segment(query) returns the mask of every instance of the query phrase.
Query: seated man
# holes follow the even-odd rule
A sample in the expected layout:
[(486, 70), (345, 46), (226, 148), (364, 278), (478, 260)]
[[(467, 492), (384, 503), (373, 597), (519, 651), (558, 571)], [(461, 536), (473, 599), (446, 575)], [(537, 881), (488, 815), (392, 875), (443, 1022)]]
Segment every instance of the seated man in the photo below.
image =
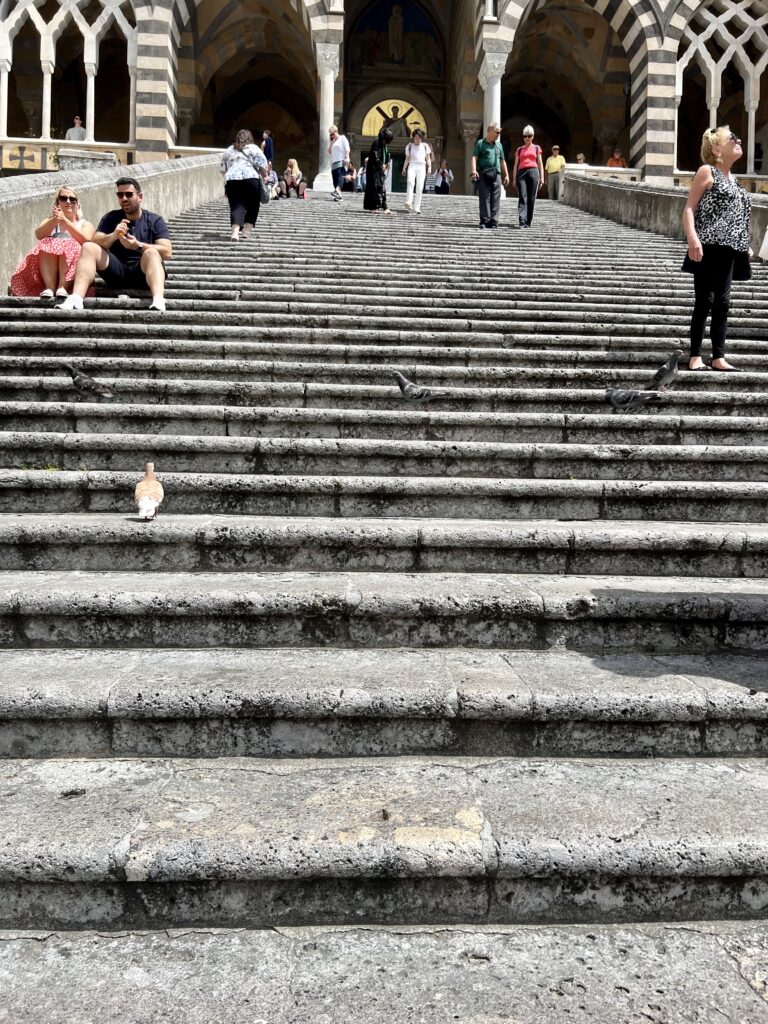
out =
[(152, 297), (151, 309), (164, 312), (166, 307), (164, 296), (165, 273), (164, 261), (172, 258), (172, 249), (168, 228), (162, 216), (141, 210), (143, 195), (136, 179), (122, 176), (116, 183), (118, 198), (121, 208), (110, 212), (103, 216), (91, 241), (83, 245), (77, 264), (72, 294), (56, 307), (63, 310), (83, 309), (83, 298), (98, 272), (108, 286), (118, 288), (122, 287), (148, 290)]

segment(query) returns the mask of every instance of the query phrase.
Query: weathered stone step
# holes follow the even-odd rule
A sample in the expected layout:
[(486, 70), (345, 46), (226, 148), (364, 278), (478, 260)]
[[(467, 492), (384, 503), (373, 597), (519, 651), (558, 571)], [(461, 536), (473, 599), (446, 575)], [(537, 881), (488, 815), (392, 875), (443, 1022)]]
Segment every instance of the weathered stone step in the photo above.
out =
[(511, 1006), (518, 1021), (540, 1024), (615, 1024), (641, 1019), (654, 1024), (701, 1024), (702, 1020), (756, 1024), (768, 1023), (768, 1009), (760, 992), (768, 966), (768, 940), (763, 923), (719, 921), (657, 924), (441, 927), (348, 927), (133, 930), (110, 934), (99, 931), (7, 931), (0, 942), (0, 971), (15, 1024), (63, 1024), (100, 1019), (128, 1024), (182, 1020), (187, 1024), (225, 1020), (231, 1024), (363, 1024), (401, 1024), (418, 1019), (421, 1024), (445, 1024), (447, 1008), (454, 1019), (487, 1024), (508, 1020)]
[[(136, 405), (201, 405), (320, 409), (352, 409), (393, 410), (393, 386), (361, 385), (351, 386), (307, 383), (237, 382), (222, 380), (190, 380), (110, 377), (100, 374), (99, 378), (113, 393), (115, 400)], [(610, 407), (606, 405), (604, 388), (462, 388), (453, 386), (447, 397), (432, 405), (432, 410), (441, 412), (553, 412), (605, 414)], [(655, 409), (651, 406), (646, 414), (722, 416), (768, 416), (768, 396), (762, 392), (736, 391), (691, 391), (691, 376), (683, 375), (674, 388), (665, 393), (662, 405)], [(53, 376), (0, 376), (0, 402), (70, 402), (77, 397), (67, 375)]]
[(55, 403), (0, 402), (0, 429), (11, 432), (100, 434), (105, 433), (156, 434), (184, 437), (188, 436), (369, 439), (431, 441), (659, 445), (669, 444), (726, 445), (768, 445), (768, 418), (752, 416), (672, 416), (659, 412), (654, 414), (616, 415), (606, 406), (597, 414), (524, 413), (440, 412), (433, 406), (430, 411), (413, 407), (404, 409), (398, 390), (393, 388), (391, 410), (323, 409), (189, 405), (139, 405), (110, 402), (101, 404), (74, 401)]
[(532, 443), (345, 439), (341, 438), (268, 438), (157, 434), (28, 433), (0, 432), (0, 465), (13, 469), (84, 470), (102, 469), (134, 471), (149, 461), (156, 462), (160, 472), (290, 475), (467, 477), (545, 479), (613, 479), (630, 477), (638, 481), (741, 481), (762, 482), (768, 480), (768, 446), (709, 445), (696, 447), (694, 459), (690, 445), (669, 443), (651, 445)]
[(768, 749), (768, 669), (764, 659), (736, 655), (596, 656), (509, 651), (359, 650), (44, 650), (3, 652), (5, 680), (0, 696), (0, 757), (348, 757), (422, 755), (525, 756), (662, 756), (707, 757), (764, 755)]
[(768, 649), (768, 584), (763, 580), (642, 576), (556, 576), (539, 574), (335, 572), (246, 573), (13, 572), (0, 572), (0, 644), (3, 648), (36, 647), (310, 647), (463, 647), (526, 649), (571, 649), (594, 653), (629, 651), (661, 653), (759, 651)]
[[(78, 369), (101, 378), (126, 377), (165, 380), (218, 380), (234, 378), (235, 383), (278, 382), (304, 384), (381, 386), (385, 383), (391, 387), (392, 370), (398, 368), (422, 384), (451, 387), (596, 388), (603, 390), (608, 386), (645, 388), (658, 364), (647, 357), (633, 369), (617, 368), (611, 364), (601, 368), (589, 367), (512, 366), (500, 367), (436, 364), (405, 364), (397, 358), (388, 365), (373, 363), (329, 363), (250, 360), (231, 358), (214, 359), (110, 357), (88, 355), (77, 359)], [(745, 372), (730, 375), (714, 372), (697, 373), (681, 372), (675, 384), (676, 390), (719, 391), (729, 383), (740, 391), (765, 392), (768, 387), (768, 372)], [(27, 376), (34, 373), (63, 376), (62, 357), (0, 355), (0, 372), (4, 376)]]
[[(595, 480), (416, 477), (249, 475), (162, 472), (166, 490), (163, 513), (292, 516), (367, 517), (376, 516), (527, 519), (557, 517), (568, 520), (605, 520), (628, 519), (763, 523), (768, 505), (768, 483), (751, 482)], [(20, 470), (2, 469), (0, 473), (0, 512), (30, 513), (131, 512), (137, 472)]]
[(277, 571), (283, 569), (302, 571), (492, 572), (603, 575), (611, 574), (762, 578), (768, 575), (768, 526), (754, 524), (658, 522), (654, 524), (625, 521), (587, 523), (550, 520), (505, 522), (499, 520), (371, 518), (314, 516), (283, 518), (224, 515), (181, 516), (165, 513), (151, 526), (126, 510), (124, 515), (97, 514), (63, 515), (17, 513), (0, 515), (0, 564), (5, 570), (67, 570), (74, 565), (84, 571)]
[(4, 839), (0, 852), (0, 923), (7, 928), (97, 927), (104, 929), (197, 925), (260, 926), (362, 923), (600, 923), (701, 918), (764, 918), (768, 873), (768, 830), (763, 822), (768, 770), (766, 761), (472, 759), (452, 758), (449, 765), (419, 758), (314, 761), (90, 759), (6, 760), (0, 765)]

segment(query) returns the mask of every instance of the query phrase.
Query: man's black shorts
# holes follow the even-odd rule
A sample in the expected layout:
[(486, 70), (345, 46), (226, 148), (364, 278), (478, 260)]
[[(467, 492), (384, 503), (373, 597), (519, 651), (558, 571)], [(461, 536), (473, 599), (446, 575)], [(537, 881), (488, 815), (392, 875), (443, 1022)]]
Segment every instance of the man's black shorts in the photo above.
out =
[[(149, 290), (146, 278), (140, 267), (139, 260), (131, 264), (126, 264), (116, 258), (111, 252), (107, 252), (109, 262), (107, 268), (98, 272), (104, 283), (111, 287), (124, 286), (137, 289)], [(163, 264), (163, 270), (165, 275), (165, 268)]]

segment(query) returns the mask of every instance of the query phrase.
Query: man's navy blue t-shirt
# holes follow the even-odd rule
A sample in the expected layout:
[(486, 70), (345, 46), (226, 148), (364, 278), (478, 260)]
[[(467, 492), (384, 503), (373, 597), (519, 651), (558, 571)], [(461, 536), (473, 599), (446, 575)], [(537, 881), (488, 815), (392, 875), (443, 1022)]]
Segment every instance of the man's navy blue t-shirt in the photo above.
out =
[[(129, 232), (140, 242), (151, 244), (161, 239), (170, 239), (169, 229), (162, 216), (143, 210), (141, 217), (136, 221), (131, 221)], [(141, 252), (126, 248), (116, 239), (109, 251), (116, 259), (126, 265), (138, 264), (141, 258)], [(118, 224), (126, 218), (125, 212), (121, 209), (111, 211), (102, 217), (96, 230), (106, 234), (112, 233)]]

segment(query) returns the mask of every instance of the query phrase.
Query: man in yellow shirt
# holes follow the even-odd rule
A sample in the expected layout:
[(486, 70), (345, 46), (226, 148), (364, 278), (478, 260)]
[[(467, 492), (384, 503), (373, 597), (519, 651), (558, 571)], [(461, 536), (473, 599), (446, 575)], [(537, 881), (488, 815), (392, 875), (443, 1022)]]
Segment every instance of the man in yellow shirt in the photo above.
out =
[(564, 172), (566, 161), (560, 153), (559, 145), (553, 145), (551, 151), (551, 156), (547, 159), (545, 167), (545, 177), (547, 186), (549, 200), (559, 200), (562, 196)]

